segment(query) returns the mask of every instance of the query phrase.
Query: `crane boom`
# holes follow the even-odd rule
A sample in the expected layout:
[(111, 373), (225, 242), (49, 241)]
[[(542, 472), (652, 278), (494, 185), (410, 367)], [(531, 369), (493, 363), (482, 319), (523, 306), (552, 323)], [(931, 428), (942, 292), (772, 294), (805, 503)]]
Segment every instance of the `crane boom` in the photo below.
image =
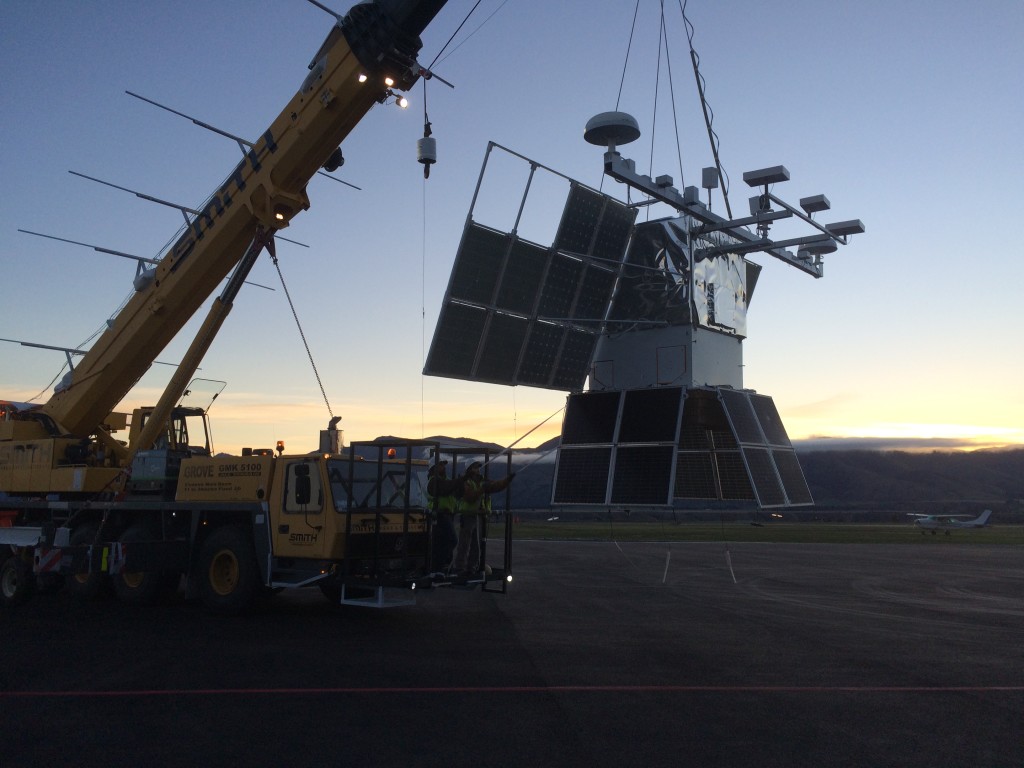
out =
[(357, 4), (332, 29), (310, 65), (310, 72), (296, 94), (230, 173), (225, 181), (205, 202), (155, 268), (151, 281), (135, 294), (72, 372), (70, 381), (40, 409), (65, 434), (87, 436), (96, 430), (161, 352), (244, 256), (260, 230), (272, 232), (286, 227), (293, 216), (310, 206), (305, 186), (374, 104), (387, 100), (392, 88), (408, 90), (421, 74), (415, 58), (422, 44), (418, 36), (441, 8), (446, 0), (374, 0)]
[[(340, 165), (339, 144), (375, 103), (394, 98), (429, 73), (418, 66), (419, 35), (446, 0), (366, 0), (340, 17), (318, 52), (299, 91), (256, 143), (240, 141), (244, 157), (202, 207), (190, 211), (185, 230), (152, 269), (136, 275), (136, 294), (71, 374), (73, 379), (42, 407), (0, 400), (0, 608), (23, 600), (35, 587), (63, 576), (69, 590), (84, 598), (98, 597), (110, 587), (121, 601), (136, 605), (156, 603), (181, 583), (213, 611), (236, 614), (252, 608), (271, 589), (316, 587), (335, 603), (382, 607), (413, 604), (412, 592), (456, 582), (437, 567), (447, 555), (435, 535), (436, 504), (426, 494), (430, 456), (440, 456), (440, 443), (402, 440), (343, 447), (335, 416), (320, 434), (320, 450), (286, 455), (283, 448), (242, 448), (238, 455), (214, 452), (205, 408), (182, 402), (188, 382), (222, 326), (247, 275), (264, 248), (275, 256), (275, 234), (309, 204), (304, 187), (319, 169)], [(155, 405), (133, 408), (127, 442), (113, 435), (129, 427), (129, 414), (111, 411), (218, 286), (223, 285)], [(479, 542), (479, 569), (458, 579), (459, 584), (503, 593), (511, 579), (511, 517), (505, 525), (504, 566), (487, 556), (487, 536)]]

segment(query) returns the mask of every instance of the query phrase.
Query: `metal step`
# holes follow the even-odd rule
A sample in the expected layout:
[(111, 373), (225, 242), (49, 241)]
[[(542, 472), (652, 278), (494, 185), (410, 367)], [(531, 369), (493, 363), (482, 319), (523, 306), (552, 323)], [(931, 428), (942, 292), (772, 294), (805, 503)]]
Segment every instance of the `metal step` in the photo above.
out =
[(385, 608), (415, 605), (416, 601), (415, 594), (413, 590), (379, 586), (375, 587), (361, 587), (349, 588), (343, 584), (341, 594), (340, 605), (356, 605), (377, 608)]

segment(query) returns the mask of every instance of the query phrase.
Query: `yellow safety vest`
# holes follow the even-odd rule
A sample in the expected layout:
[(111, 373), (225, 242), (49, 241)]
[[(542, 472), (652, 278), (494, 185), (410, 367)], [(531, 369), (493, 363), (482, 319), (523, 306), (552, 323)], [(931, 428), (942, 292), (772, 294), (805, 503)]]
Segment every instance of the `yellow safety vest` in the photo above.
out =
[(434, 506), (435, 497), (430, 492), (428, 487), (426, 494), (432, 509), (436, 508), (439, 512), (448, 512), (454, 514), (456, 511), (456, 499), (450, 494), (444, 495), (437, 498), (436, 507)]
[[(481, 514), (486, 513), (485, 502), (486, 497), (482, 494), (476, 499), (470, 502), (465, 500), (466, 492), (464, 489), (463, 498), (459, 499), (459, 511), (463, 513), (476, 513)], [(482, 491), (483, 483), (467, 479), (465, 482), (466, 491), (471, 489), (475, 492)]]

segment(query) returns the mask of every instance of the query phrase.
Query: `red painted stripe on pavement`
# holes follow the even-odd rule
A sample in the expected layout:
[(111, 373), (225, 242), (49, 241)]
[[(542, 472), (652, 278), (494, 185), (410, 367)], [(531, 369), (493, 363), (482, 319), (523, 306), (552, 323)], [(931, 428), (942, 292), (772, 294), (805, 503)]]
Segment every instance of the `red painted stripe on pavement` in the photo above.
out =
[(866, 693), (870, 694), (903, 693), (925, 694), (930, 693), (1024, 693), (1024, 685), (974, 686), (703, 686), (668, 685), (570, 685), (566, 686), (474, 686), (428, 687), (244, 688), (148, 690), (98, 690), (0, 691), (0, 698), (111, 697), (212, 696), (235, 695), (321, 695), (344, 694), (354, 695), (403, 694), (543, 693), (751, 693), (760, 694), (783, 693), (811, 694)]

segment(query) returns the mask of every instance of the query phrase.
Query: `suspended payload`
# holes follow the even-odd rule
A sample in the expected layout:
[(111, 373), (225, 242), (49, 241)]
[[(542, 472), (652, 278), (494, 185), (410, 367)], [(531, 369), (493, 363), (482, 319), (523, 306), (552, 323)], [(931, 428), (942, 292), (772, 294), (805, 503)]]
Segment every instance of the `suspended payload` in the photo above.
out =
[[(814, 504), (793, 447), (772, 398), (744, 388), (742, 344), (748, 333), (747, 314), (762, 266), (746, 257), (760, 251), (818, 279), (823, 276), (823, 257), (865, 229), (859, 219), (822, 225), (813, 216), (831, 206), (824, 194), (804, 197), (798, 209), (773, 194), (772, 186), (790, 180), (789, 169), (776, 165), (743, 173), (743, 180), (758, 193), (750, 199), (750, 217), (734, 218), (692, 42), (688, 21), (693, 63), (715, 165), (702, 170), (702, 186), (709, 194), (705, 205), (696, 186), (676, 188), (671, 175), (645, 176), (617, 150), (641, 137), (634, 117), (618, 110), (596, 114), (582, 132), (586, 142), (603, 147), (604, 174), (644, 198), (627, 204), (503, 147), (489, 144), (423, 373), (500, 384), (536, 386), (568, 392), (551, 502), (556, 505), (674, 507), (714, 501), (755, 503), (763, 508)], [(803, 220), (811, 233), (781, 240), (770, 237), (775, 222)], [(638, 209), (666, 204), (675, 214), (637, 223)], [(507, 190), (503, 212), (496, 213), (490, 178)], [(711, 190), (721, 189), (728, 217), (711, 210)], [(540, 236), (529, 216), (557, 212)]]

